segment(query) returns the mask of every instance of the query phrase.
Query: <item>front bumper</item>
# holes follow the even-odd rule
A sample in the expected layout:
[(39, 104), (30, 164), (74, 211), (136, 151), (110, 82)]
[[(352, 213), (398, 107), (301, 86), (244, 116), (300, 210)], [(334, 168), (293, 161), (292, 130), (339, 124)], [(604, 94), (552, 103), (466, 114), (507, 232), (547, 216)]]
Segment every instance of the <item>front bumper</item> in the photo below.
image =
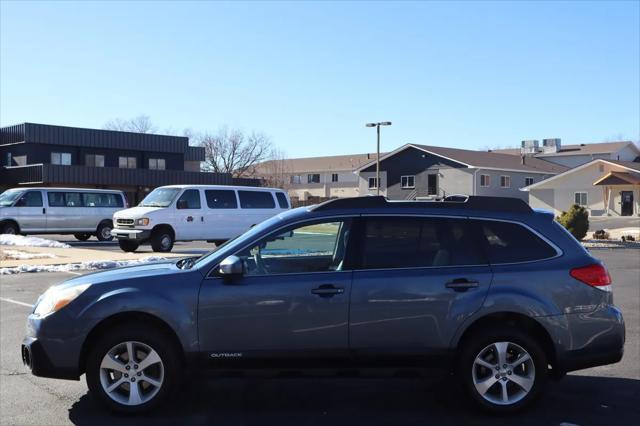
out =
[(118, 239), (129, 240), (143, 241), (149, 239), (152, 230), (146, 230), (127, 228), (115, 228), (111, 230), (111, 235)]
[(29, 368), (33, 375), (41, 377), (75, 380), (79, 380), (79, 373), (77, 368), (67, 367), (57, 367), (53, 365), (43, 347), (42, 343), (35, 338), (26, 337), (21, 346), (21, 353), (23, 364)]

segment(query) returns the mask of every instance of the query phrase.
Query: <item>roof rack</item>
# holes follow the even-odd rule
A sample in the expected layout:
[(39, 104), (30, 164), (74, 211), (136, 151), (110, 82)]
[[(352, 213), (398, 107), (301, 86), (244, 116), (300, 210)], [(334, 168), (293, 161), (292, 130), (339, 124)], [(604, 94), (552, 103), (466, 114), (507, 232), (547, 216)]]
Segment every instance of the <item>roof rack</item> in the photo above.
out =
[(388, 200), (383, 196), (367, 196), (335, 199), (326, 201), (317, 205), (311, 207), (310, 210), (317, 211), (324, 211), (346, 209), (355, 209), (394, 208), (447, 208), (456, 209), (475, 210), (498, 211), (516, 213), (532, 213), (533, 211), (527, 203), (523, 199), (504, 197), (478, 196), (466, 196), (457, 195), (438, 200), (430, 201), (392, 201)]

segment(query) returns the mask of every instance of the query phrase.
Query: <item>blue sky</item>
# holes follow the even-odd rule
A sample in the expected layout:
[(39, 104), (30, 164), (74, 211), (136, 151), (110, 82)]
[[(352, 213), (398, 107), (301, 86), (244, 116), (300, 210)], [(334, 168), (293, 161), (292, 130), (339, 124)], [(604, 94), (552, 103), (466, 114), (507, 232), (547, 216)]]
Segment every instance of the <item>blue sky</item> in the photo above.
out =
[(640, 138), (640, 2), (388, 2), (225, 3), (217, 2), (0, 2), (0, 126), (26, 121), (99, 128), (109, 119), (147, 114), (162, 129), (214, 131), (224, 125), (265, 132), (289, 157), (356, 153), (375, 150), (375, 131), (364, 127), (367, 121), (391, 120), (394, 125), (383, 130), (382, 150), (389, 150), (408, 142), (474, 149), (514, 146), (522, 139), (560, 137), (564, 144)]

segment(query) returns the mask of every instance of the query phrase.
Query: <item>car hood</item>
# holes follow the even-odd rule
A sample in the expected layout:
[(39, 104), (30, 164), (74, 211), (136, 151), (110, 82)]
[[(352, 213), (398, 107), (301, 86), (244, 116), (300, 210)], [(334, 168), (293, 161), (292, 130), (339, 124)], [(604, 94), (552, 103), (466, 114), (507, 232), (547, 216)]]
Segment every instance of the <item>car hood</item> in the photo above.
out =
[(67, 280), (58, 285), (61, 287), (69, 287), (77, 285), (88, 284), (94, 285), (108, 282), (153, 276), (160, 276), (182, 271), (175, 265), (175, 261), (161, 261), (140, 265), (123, 267), (91, 273)]
[(128, 209), (120, 210), (114, 214), (114, 218), (118, 218), (135, 219), (143, 217), (157, 211), (167, 209), (163, 207), (133, 207)]

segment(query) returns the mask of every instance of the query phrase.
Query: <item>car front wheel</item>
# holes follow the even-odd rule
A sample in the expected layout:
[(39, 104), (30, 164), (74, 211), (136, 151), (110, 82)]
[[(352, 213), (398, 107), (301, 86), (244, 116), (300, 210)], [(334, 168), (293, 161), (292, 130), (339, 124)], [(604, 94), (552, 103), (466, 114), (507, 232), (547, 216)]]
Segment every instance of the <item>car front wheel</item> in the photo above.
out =
[(102, 337), (88, 356), (86, 367), (86, 381), (92, 395), (112, 410), (125, 413), (136, 413), (146, 411), (161, 404), (177, 385), (177, 373), (180, 369), (177, 355), (175, 350), (164, 335), (151, 328), (126, 327), (113, 330)]
[(174, 238), (172, 232), (165, 228), (161, 228), (153, 232), (151, 239), (151, 245), (154, 252), (169, 252), (172, 250), (174, 243)]
[(519, 330), (508, 328), (492, 328), (484, 331), (464, 342), (463, 348), (457, 372), (464, 390), (479, 407), (492, 412), (510, 412), (519, 410), (533, 402), (538, 396), (546, 384), (547, 376), (547, 357), (537, 341)]
[(99, 241), (110, 241), (114, 238), (112, 234), (111, 235), (112, 225), (110, 222), (104, 222), (99, 225), (97, 229), (96, 236)]
[(77, 240), (82, 241), (87, 241), (91, 236), (91, 234), (85, 233), (77, 233), (73, 235)]

